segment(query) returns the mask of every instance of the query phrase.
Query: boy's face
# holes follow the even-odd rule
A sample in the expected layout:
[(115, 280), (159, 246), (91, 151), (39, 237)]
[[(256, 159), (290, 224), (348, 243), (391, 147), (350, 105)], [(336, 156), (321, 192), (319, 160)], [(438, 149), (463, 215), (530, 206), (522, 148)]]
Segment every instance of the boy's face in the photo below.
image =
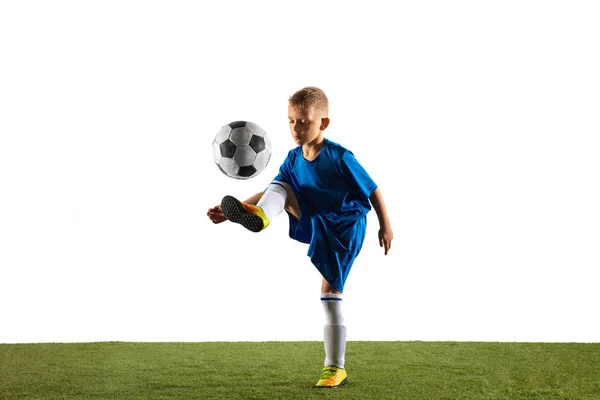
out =
[(323, 112), (315, 110), (313, 106), (305, 110), (289, 105), (288, 108), (288, 115), (290, 131), (295, 142), (299, 145), (309, 144), (321, 136), (322, 131), (328, 126), (328, 118), (323, 116)]

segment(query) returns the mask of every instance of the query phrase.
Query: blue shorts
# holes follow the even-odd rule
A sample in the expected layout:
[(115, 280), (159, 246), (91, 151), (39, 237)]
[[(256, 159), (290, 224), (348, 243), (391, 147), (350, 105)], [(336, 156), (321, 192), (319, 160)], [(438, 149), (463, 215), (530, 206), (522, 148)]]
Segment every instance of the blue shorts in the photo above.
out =
[(339, 292), (343, 292), (344, 286), (351, 268), (362, 247), (366, 234), (366, 215), (354, 220), (342, 220), (323, 213), (313, 212), (297, 197), (299, 202), (301, 215), (299, 220), (288, 213), (289, 219), (289, 236), (293, 239), (309, 244), (307, 255), (326, 281)]

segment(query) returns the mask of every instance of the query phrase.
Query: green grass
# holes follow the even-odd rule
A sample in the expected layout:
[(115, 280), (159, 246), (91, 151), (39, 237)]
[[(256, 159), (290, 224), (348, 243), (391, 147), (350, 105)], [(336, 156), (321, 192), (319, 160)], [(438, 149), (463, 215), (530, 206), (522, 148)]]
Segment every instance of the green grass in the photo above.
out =
[(326, 399), (478, 399), (600, 399), (600, 344), (428, 342), (348, 342), (346, 355), (349, 383), (336, 390), (316, 389), (312, 387), (319, 375), (324, 354), (321, 342), (205, 343), (131, 343), (109, 342), (74, 344), (0, 344), (0, 399)]

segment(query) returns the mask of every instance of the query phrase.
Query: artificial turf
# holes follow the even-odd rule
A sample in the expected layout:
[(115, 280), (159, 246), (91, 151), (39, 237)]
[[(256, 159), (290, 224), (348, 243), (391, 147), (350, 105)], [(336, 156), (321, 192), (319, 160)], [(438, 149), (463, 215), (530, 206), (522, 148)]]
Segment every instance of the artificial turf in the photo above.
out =
[(97, 343), (45, 344), (0, 344), (0, 399), (283, 399), (474, 399), (478, 400), (493, 399), (600, 399), (600, 343), (489, 343), (463, 342), (348, 342), (346, 354), (347, 384), (339, 389), (316, 389), (312, 387), (319, 377), (324, 351), (321, 342), (243, 342), (165, 343), (101, 342)]

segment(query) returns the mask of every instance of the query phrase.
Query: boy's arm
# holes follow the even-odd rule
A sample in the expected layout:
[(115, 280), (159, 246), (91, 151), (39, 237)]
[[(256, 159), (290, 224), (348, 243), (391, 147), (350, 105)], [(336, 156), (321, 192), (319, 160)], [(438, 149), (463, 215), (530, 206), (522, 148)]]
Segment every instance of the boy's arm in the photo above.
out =
[(393, 237), (393, 233), (390, 222), (386, 207), (384, 202), (383, 197), (379, 188), (378, 188), (370, 195), (370, 201), (377, 214), (380, 226), (379, 235), (379, 242), (381, 247), (384, 247), (385, 251), (386, 256), (390, 248)]

